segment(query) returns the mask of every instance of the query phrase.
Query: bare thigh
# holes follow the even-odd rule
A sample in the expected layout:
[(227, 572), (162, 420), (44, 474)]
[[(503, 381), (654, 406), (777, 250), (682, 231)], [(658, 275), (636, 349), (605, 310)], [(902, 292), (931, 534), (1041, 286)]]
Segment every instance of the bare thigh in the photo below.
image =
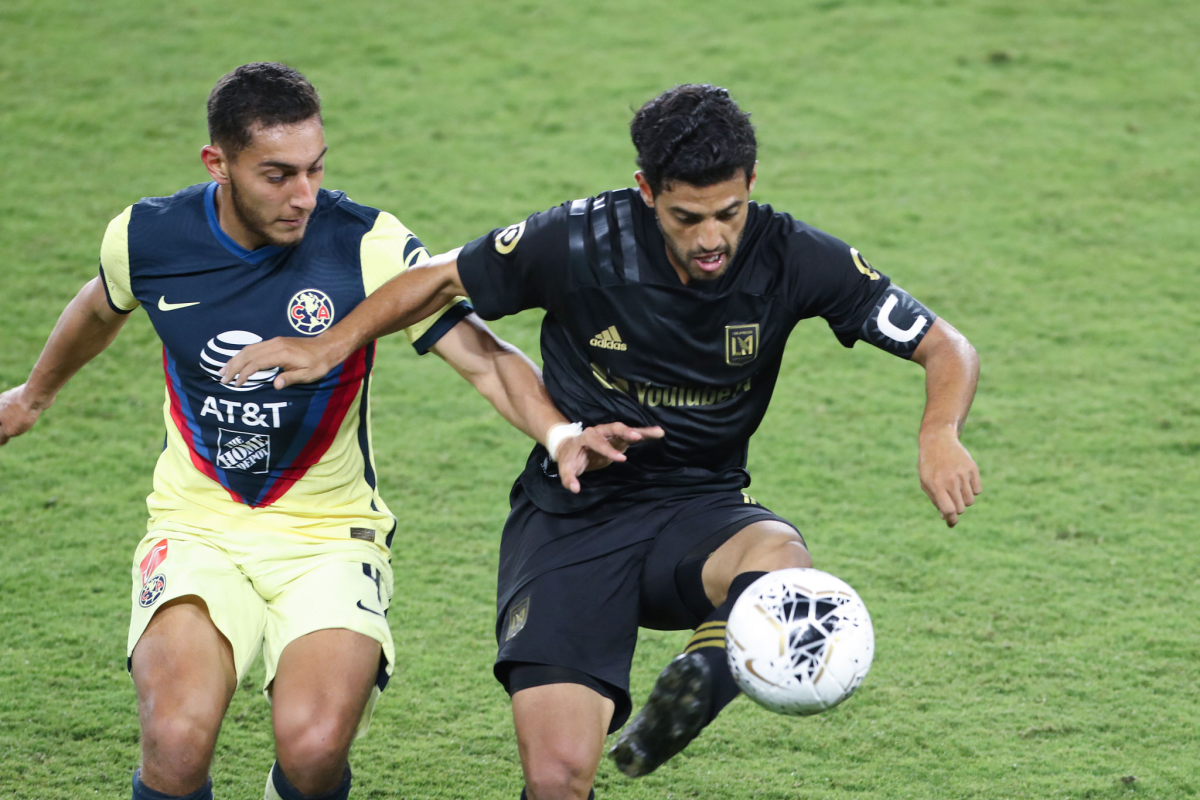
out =
[(351, 743), (374, 688), (381, 657), (381, 643), (363, 634), (344, 629), (326, 629), (310, 633), (292, 641), (283, 649), (271, 691), (277, 756), (284, 773), (296, 788), (305, 794), (320, 794), (336, 788), (343, 776)]
[(197, 790), (206, 780), (221, 721), (237, 684), (232, 646), (211, 621), (204, 601), (193, 595), (173, 599), (158, 610), (139, 639), (131, 657), (131, 674), (136, 687), (142, 734), (142, 780), (148, 787), (167, 794), (182, 795)]
[(603, 751), (603, 747), (614, 708), (613, 701), (580, 684), (560, 683), (532, 687), (512, 694), (513, 714), (528, 796), (532, 800), (584, 800), (590, 791)]

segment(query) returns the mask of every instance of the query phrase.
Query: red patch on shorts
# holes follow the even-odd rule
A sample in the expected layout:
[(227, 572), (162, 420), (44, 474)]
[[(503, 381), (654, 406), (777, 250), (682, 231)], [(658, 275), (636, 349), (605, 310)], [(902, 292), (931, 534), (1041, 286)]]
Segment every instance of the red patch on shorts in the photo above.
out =
[(154, 545), (142, 561), (140, 567), (141, 574), (144, 586), (149, 581), (154, 572), (163, 562), (167, 556), (168, 544), (168, 540), (164, 539)]

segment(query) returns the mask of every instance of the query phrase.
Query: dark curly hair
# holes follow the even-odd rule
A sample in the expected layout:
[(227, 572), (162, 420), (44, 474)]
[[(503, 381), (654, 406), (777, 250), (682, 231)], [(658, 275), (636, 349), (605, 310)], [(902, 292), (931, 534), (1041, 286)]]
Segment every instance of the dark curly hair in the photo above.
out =
[(741, 168), (748, 183), (756, 160), (756, 138), (749, 114), (741, 111), (726, 89), (712, 85), (684, 84), (667, 91), (643, 105), (636, 113), (630, 125), (631, 138), (638, 153), (637, 164), (644, 173), (654, 195), (658, 195), (666, 183), (677, 180), (697, 186), (707, 186), (730, 179)]
[(208, 124), (211, 143), (220, 146), (231, 159), (252, 143), (251, 129), (256, 122), (265, 127), (299, 123), (316, 116), (320, 120), (320, 99), (314, 87), (297, 71), (280, 63), (258, 62), (241, 66), (221, 78), (210, 93), (207, 104)]

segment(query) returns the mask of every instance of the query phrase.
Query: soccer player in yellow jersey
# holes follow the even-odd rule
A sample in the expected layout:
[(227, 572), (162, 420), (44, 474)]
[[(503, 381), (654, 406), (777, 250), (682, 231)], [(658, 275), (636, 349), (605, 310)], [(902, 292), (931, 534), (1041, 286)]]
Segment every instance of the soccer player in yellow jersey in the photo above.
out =
[[(261, 650), (266, 664), (266, 693), (272, 701), (277, 760), (268, 777), (266, 798), (347, 798), (350, 790), (349, 747), (357, 732), (365, 732), (375, 700), (392, 672), (395, 656), (386, 614), (393, 589), (388, 548), (397, 523), (377, 491), (368, 405), (375, 343), (359, 348), (319, 383), (272, 389), (274, 371), (255, 374), (242, 386), (223, 386), (219, 370), (246, 345), (283, 334), (317, 336), (389, 279), (429, 256), (424, 246), (395, 217), (321, 188), (326, 150), (318, 95), (302, 74), (277, 63), (242, 66), (220, 79), (207, 101), (210, 139), (200, 155), (212, 181), (133, 204), (111, 222), (102, 243), (100, 275), (86, 284), (62, 314), (27, 382), (0, 395), (0, 446), (31, 427), (72, 375), (110, 344), (133, 309), (144, 307), (163, 343), (165, 446), (155, 471), (148, 532), (133, 557), (128, 655), (142, 726), (142, 767), (133, 778), (133, 800), (212, 798), (208, 769), (222, 718), (236, 685)], [(419, 353), (431, 350), (456, 367), (515, 426), (545, 444), (550, 428), (566, 422), (551, 403), (532, 362), (494, 337), (463, 298), (455, 298), (407, 333)], [(595, 465), (622, 456), (598, 435)]]

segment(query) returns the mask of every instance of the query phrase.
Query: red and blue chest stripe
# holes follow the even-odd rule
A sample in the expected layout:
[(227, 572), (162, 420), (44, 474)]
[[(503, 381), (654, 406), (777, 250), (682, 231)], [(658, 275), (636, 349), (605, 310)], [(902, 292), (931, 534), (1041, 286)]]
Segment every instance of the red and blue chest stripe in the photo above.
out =
[[(164, 370), (170, 402), (170, 415), (188, 449), (191, 462), (200, 472), (224, 487), (234, 501), (256, 508), (271, 506), (324, 457), (337, 438), (355, 398), (365, 386), (374, 359), (374, 342), (354, 353), (311, 389), (301, 421), (295, 431), (276, 431), (271, 435), (279, 437), (282, 453), (271, 457), (268, 471), (262, 474), (224, 469), (217, 463), (218, 431), (214, 424), (200, 421), (195, 402), (182, 381), (178, 365), (167, 348), (163, 349)], [(361, 456), (370, 472), (370, 453), (364, 451)], [(366, 440), (360, 433), (358, 444), (364, 449)]]

